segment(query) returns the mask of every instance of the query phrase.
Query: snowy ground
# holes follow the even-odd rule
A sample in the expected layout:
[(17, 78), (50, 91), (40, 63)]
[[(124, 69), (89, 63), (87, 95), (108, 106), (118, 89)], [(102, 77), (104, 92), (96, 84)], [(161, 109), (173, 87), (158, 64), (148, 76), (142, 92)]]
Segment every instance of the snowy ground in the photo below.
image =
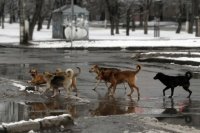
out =
[[(112, 36), (110, 34), (110, 30), (108, 27), (107, 29), (103, 28), (97, 28), (91, 27), (89, 30), (89, 40), (95, 40), (93, 41), (77, 41), (73, 42), (73, 46), (76, 47), (130, 47), (139, 47), (166, 46), (195, 47), (199, 47), (200, 37), (196, 38), (194, 34), (189, 34), (185, 32), (184, 31), (179, 34), (174, 33), (176, 29), (175, 28), (172, 32), (171, 30), (165, 31), (161, 28), (160, 37), (158, 38), (154, 38), (154, 34), (153, 30), (149, 30), (148, 34), (146, 35), (143, 34), (143, 30), (137, 30), (137, 28), (135, 32), (130, 31), (130, 36), (125, 36), (126, 33), (124, 29), (120, 29), (120, 34)], [(68, 43), (64, 41), (55, 41), (58, 39), (52, 39), (52, 29), (47, 30), (45, 25), (44, 28), (40, 31), (39, 32), (35, 30), (33, 37), (33, 42), (38, 45), (33, 46), (36, 47), (67, 47), (72, 46), (70, 42)], [(9, 24), (5, 23), (5, 29), (0, 29), (0, 43), (13, 43), (18, 46), (19, 40), (19, 24), (15, 23), (16, 24)]]
[[(153, 30), (150, 30), (148, 35), (144, 35), (142, 30), (136, 30), (136, 32), (131, 32), (130, 36), (127, 37), (125, 34), (125, 30), (120, 30), (120, 35), (110, 36), (110, 30), (101, 28), (90, 28), (90, 39), (93, 41), (79, 41), (73, 42), (73, 47), (119, 47), (123, 48), (130, 47), (200, 47), (200, 38), (196, 38), (194, 34), (188, 34), (183, 31), (180, 35), (175, 33), (175, 29), (172, 31), (161, 31), (161, 38), (153, 38)], [(27, 47), (44, 48), (56, 48), (71, 47), (71, 43), (68, 43), (64, 41), (59, 41), (52, 38), (52, 30), (43, 29), (42, 31), (38, 32), (34, 32), (33, 41), (34, 45)], [(0, 45), (12, 45), (19, 46), (19, 24), (11, 24), (13, 25), (6, 24), (4, 29), (0, 29)], [(145, 132), (159, 132), (161, 133), (165, 131), (184, 132), (189, 132), (187, 131), (196, 132), (200, 132), (193, 129), (184, 127), (175, 125), (175, 126), (164, 123), (164, 124), (156, 122), (152, 122), (151, 119), (149, 121), (145, 119), (144, 120), (148, 125), (152, 125), (160, 128), (153, 130), (148, 130)], [(200, 62), (200, 57), (198, 52), (188, 52), (182, 53), (178, 52), (168, 53), (164, 52), (160, 53), (156, 52), (155, 54), (163, 55), (164, 53), (164, 58), (166, 58), (166, 55), (169, 54), (171, 55), (176, 54), (180, 55), (185, 58), (183, 60), (190, 60)], [(96, 127), (93, 120), (91, 125), (94, 125), (94, 131), (98, 131)], [(126, 120), (123, 124), (126, 124), (130, 128), (130, 124)], [(117, 121), (114, 125), (119, 123), (119, 128), (121, 128), (121, 124)], [(102, 122), (104, 127), (106, 124), (104, 119)], [(171, 57), (171, 59), (179, 59), (176, 57)], [(123, 131), (127, 133), (131, 131), (127, 130)], [(144, 53), (146, 54), (150, 54), (154, 56), (153, 53)], [(100, 128), (105, 129), (101, 125)], [(91, 126), (87, 126), (87, 122), (86, 124), (87, 128)], [(105, 121), (110, 120), (109, 118)], [(193, 59), (195, 55), (195, 60)], [(149, 129), (154, 129), (153, 127)], [(192, 57), (188, 57), (188, 55)], [(161, 129), (165, 128), (165, 130)], [(98, 117), (101, 118), (103, 117)], [(98, 122), (99, 124), (99, 119)]]
[[(143, 30), (137, 30), (137, 28), (135, 32), (130, 31), (130, 36), (126, 36), (126, 34), (125, 29), (120, 29), (120, 34), (118, 35), (111, 36), (110, 34), (110, 30), (108, 27), (107, 29), (103, 28), (97, 28), (91, 27), (89, 30), (89, 40), (91, 41), (74, 41), (73, 43), (64, 41), (65, 40), (52, 39), (52, 29), (47, 30), (45, 25), (41, 31), (35, 31), (33, 36), (33, 40), (32, 43), (35, 44), (28, 47), (39, 48), (68, 48), (72, 47), (81, 48), (99, 48), (104, 47), (102, 48), (109, 47), (109, 48), (116, 47), (122, 48), (139, 47), (149, 48), (154, 47), (174, 47), (199, 48), (200, 46), (200, 37), (195, 37), (195, 35), (193, 34), (189, 34), (184, 31), (181, 32), (181, 34), (175, 34), (176, 26), (171, 24), (168, 31), (166, 27), (161, 27), (160, 36), (159, 38), (155, 38), (154, 35), (154, 31), (150, 29), (147, 35), (143, 35)], [(18, 46), (19, 44), (19, 24), (15, 23), (16, 24), (9, 24), (5, 23), (5, 29), (0, 29), (0, 44), (5, 45), (13, 45)], [(187, 56), (187, 55), (183, 57), (185, 58), (180, 58), (180, 60), (188, 60), (198, 62), (200, 62), (200, 57), (194, 57), (192, 58)], [(168, 25), (165, 23), (163, 23), (163, 25)], [(172, 59), (174, 58), (169, 57)], [(194, 53), (189, 53), (192, 54)]]

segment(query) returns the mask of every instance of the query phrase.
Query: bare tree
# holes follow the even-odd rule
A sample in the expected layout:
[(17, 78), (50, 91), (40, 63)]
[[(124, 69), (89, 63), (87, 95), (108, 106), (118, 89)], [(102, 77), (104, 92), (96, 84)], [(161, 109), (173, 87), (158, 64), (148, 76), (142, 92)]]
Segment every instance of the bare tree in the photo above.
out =
[(42, 5), (43, 7), (44, 0), (38, 0), (34, 1), (35, 4), (35, 8), (32, 18), (29, 19), (29, 40), (32, 40), (34, 28), (38, 20), (42, 10)]
[(18, 1), (19, 0), (7, 0), (7, 8), (9, 16), (10, 17), (9, 22), (10, 24), (14, 22), (16, 22), (17, 18), (18, 10), (18, 3), (17, 5)]
[(110, 24), (111, 26), (110, 25), (111, 29), (111, 35), (114, 35), (114, 30), (115, 24), (114, 26), (115, 22), (115, 17), (116, 13), (115, 10), (115, 6), (116, 0), (105, 0), (107, 7), (109, 15)]
[(182, 26), (182, 22), (186, 15), (185, 10), (186, 10), (185, 7), (184, 2), (183, 4), (182, 0), (180, 0), (178, 1), (179, 7), (179, 9), (177, 17), (178, 25), (178, 29), (177, 27), (176, 33), (180, 33)]
[(198, 12), (199, 8), (198, 9), (199, 5), (199, 2), (200, 4), (199, 0), (191, 0), (192, 4), (192, 10), (189, 16), (189, 28), (188, 33), (192, 33), (191, 34), (193, 33), (193, 28), (195, 20), (195, 17), (198, 16)]
[(144, 34), (148, 34), (148, 22), (149, 18), (150, 10), (152, 4), (152, 0), (141, 0), (141, 2), (140, 0), (143, 11), (144, 26)]
[(4, 25), (5, 15), (5, 0), (1, 0), (0, 3), (0, 18), (2, 29), (4, 29)]
[(20, 0), (18, 1), (19, 9), (19, 13), (20, 27), (20, 44), (28, 44), (28, 30), (26, 26), (25, 27), (26, 22), (24, 21), (26, 21), (25, 10), (25, 1), (24, 0)]

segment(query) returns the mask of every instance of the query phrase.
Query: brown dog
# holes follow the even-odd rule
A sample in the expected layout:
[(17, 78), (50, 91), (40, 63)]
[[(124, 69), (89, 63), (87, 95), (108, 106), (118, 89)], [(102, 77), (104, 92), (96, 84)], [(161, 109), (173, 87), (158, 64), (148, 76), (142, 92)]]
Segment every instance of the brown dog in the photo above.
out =
[[(98, 75), (96, 76), (97, 82), (93, 90), (96, 90), (97, 87), (101, 81), (102, 80), (104, 80), (107, 87), (108, 87), (107, 82), (109, 82), (105, 80), (101, 78), (100, 79), (100, 75), (102, 71), (117, 72), (122, 71), (120, 69), (114, 68), (110, 68), (100, 67), (97, 65), (93, 65), (89, 70), (90, 73), (95, 73)], [(125, 91), (126, 89), (125, 85), (124, 83)]]
[[(121, 83), (127, 82), (131, 90), (131, 92), (127, 95), (130, 96), (131, 96), (134, 90), (134, 87), (137, 91), (138, 96), (138, 100), (140, 96), (139, 89), (135, 84), (136, 76), (136, 74), (141, 70), (141, 66), (139, 65), (136, 66), (137, 70), (135, 71), (128, 70), (115, 72), (107, 71), (101, 71), (100, 76), (100, 78), (106, 81), (111, 83), (111, 84), (108, 89), (109, 89), (109, 91), (110, 95), (114, 95), (116, 88), (117, 85)], [(113, 89), (112, 92), (111, 94), (111, 89)]]
[(44, 78), (43, 74), (38, 73), (37, 69), (33, 68), (32, 69), (31, 68), (29, 72), (32, 78), (32, 80), (27, 82), (33, 84), (31, 85), (35, 85), (38, 86), (36, 85), (46, 84), (46, 80)]

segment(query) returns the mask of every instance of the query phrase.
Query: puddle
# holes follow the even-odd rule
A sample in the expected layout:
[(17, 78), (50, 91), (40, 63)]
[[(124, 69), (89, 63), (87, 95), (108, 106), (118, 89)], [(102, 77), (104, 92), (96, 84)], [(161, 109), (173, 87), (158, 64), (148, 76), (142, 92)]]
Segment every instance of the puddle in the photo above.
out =
[(25, 102), (21, 103), (13, 102), (0, 102), (0, 123), (5, 122), (5, 123), (31, 119), (42, 118), (48, 116), (52, 116), (64, 114), (71, 114), (74, 119), (87, 116), (99, 116), (120, 115), (134, 113), (140, 115), (151, 116), (155, 117), (162, 122), (166, 122), (170, 124), (188, 126), (192, 126), (200, 130), (200, 114), (198, 113), (200, 109), (198, 101), (194, 101), (187, 99), (177, 99), (175, 100), (167, 98), (166, 99), (158, 98), (143, 98), (139, 101), (131, 99), (117, 98), (104, 97), (92, 103), (84, 104), (78, 104), (72, 100), (73, 101), (60, 98), (51, 100), (47, 102)]
[(163, 101), (164, 109), (159, 115), (156, 115), (156, 117), (159, 121), (164, 122), (171, 124), (173, 124), (185, 126), (189, 126), (194, 127), (198, 129), (200, 129), (200, 114), (198, 113), (200, 109), (199, 106), (199, 102), (197, 101), (193, 101), (190, 99), (182, 101), (175, 101), (172, 99), (171, 99), (167, 101)]
[(41, 118), (48, 116), (52, 116), (64, 114), (72, 114), (70, 115), (74, 118), (80, 117), (78, 116), (83, 116), (80, 112), (84, 109), (86, 109), (81, 106), (88, 106), (86, 105), (77, 105), (72, 103), (60, 101), (52, 101), (44, 103), (40, 102), (26, 102), (22, 103), (12, 102), (0, 102), (0, 123), (4, 122), (6, 123), (32, 119)]

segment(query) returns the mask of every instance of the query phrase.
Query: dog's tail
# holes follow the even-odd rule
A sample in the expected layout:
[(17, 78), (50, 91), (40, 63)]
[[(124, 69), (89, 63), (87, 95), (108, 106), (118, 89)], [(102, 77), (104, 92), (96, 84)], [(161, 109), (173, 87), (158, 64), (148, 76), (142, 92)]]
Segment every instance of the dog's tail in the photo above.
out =
[(76, 67), (78, 70), (78, 72), (74, 73), (74, 77), (77, 77), (81, 72), (81, 68), (80, 67)]
[(186, 77), (190, 80), (192, 77), (193, 76), (191, 72), (189, 71), (188, 70), (185, 74)]
[(135, 74), (137, 74), (141, 69), (141, 65), (138, 64), (136, 67), (137, 71), (136, 69)]

